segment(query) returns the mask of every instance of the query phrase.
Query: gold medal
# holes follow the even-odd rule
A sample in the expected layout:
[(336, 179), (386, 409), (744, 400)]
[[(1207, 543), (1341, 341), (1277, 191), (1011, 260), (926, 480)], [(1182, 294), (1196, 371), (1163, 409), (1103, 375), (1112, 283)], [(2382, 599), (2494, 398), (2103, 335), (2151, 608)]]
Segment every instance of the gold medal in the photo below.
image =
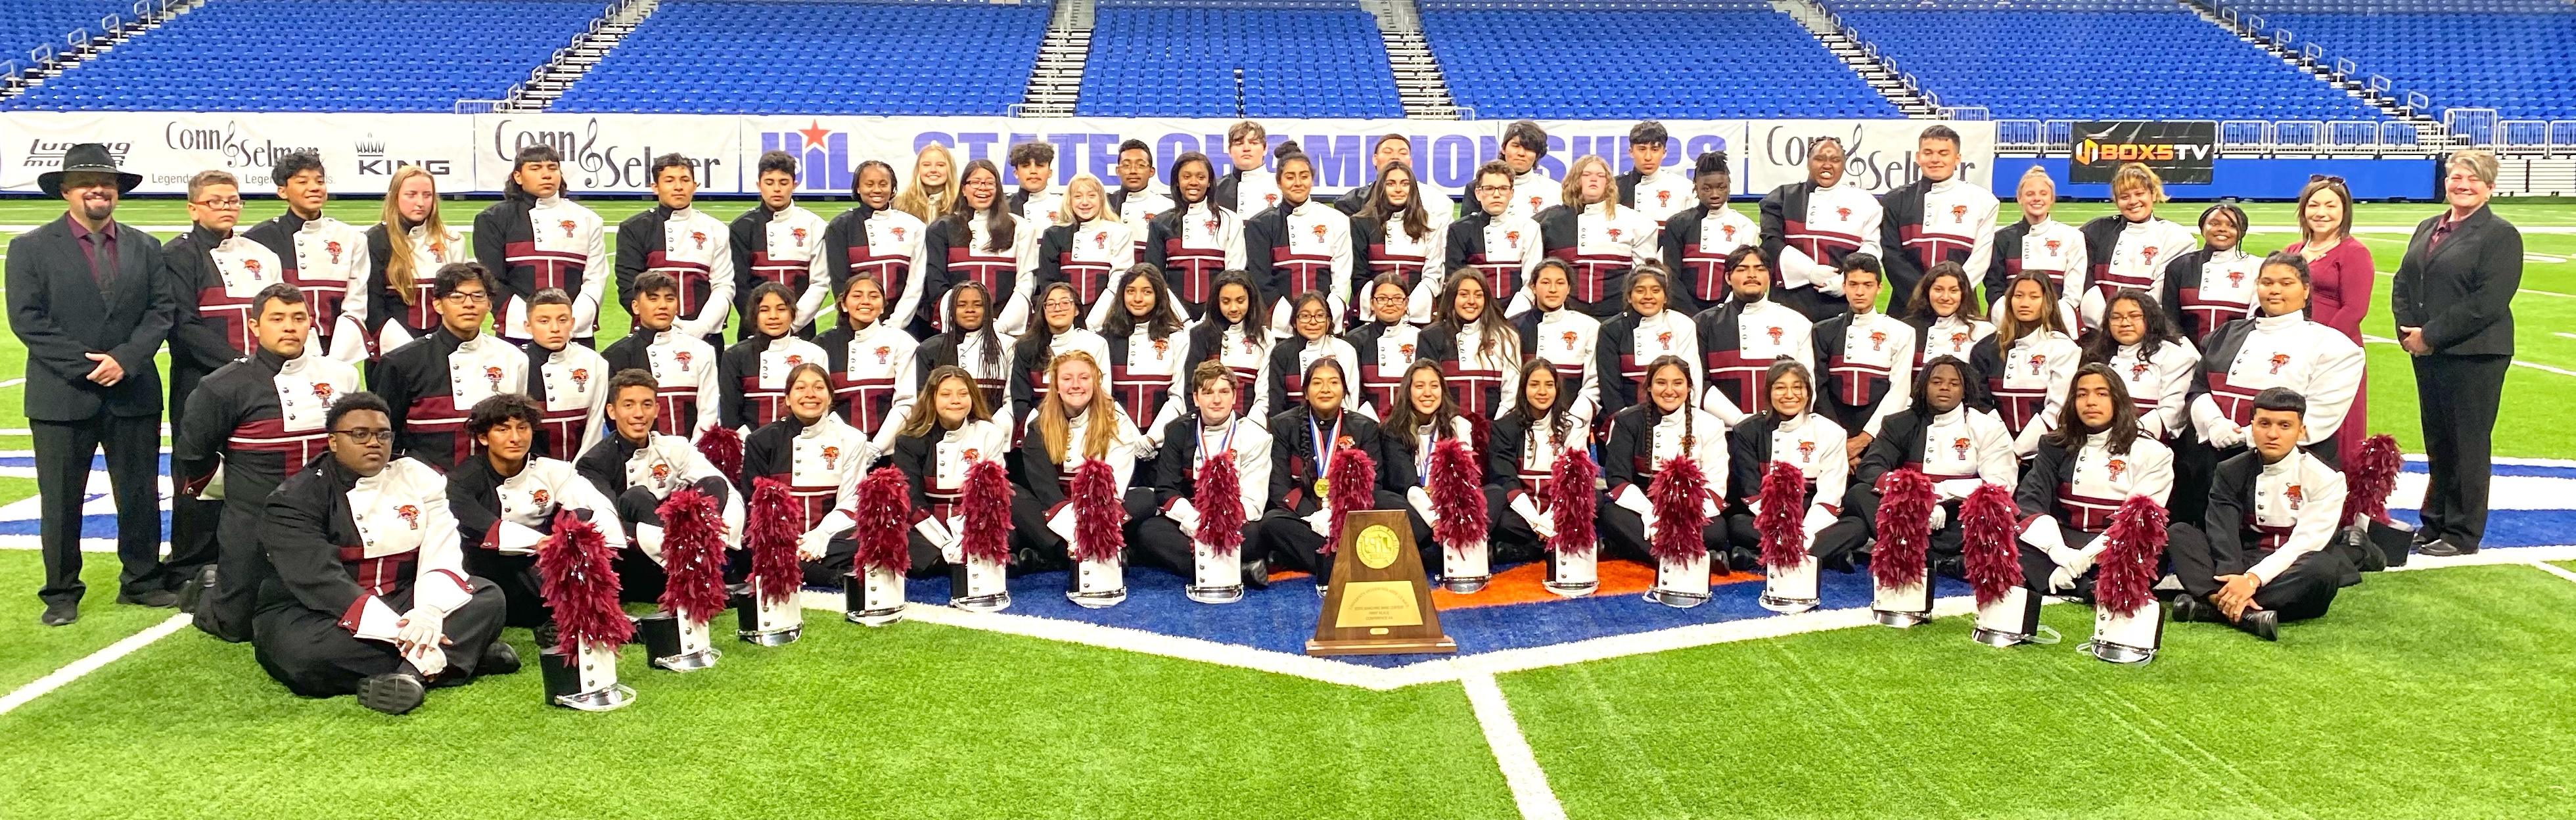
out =
[(1314, 483), (1314, 493), (1319, 503), (1328, 497), (1330, 483), (1328, 479), (1318, 478)]

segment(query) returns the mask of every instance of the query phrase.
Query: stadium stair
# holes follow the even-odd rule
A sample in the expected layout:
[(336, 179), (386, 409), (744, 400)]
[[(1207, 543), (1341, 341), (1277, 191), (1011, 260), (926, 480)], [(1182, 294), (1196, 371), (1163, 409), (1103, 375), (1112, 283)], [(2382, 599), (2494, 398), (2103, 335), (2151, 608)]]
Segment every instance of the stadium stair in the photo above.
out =
[(1056, 0), (1018, 112), (1019, 116), (1042, 117), (1071, 117), (1075, 111), (1089, 54), (1094, 20), (1093, 0)]
[(1412, 119), (1459, 119), (1461, 113), (1452, 96), (1436, 56), (1431, 51), (1421, 28), (1419, 7), (1411, 0), (1363, 0), (1362, 5), (1377, 19), (1405, 116)]
[(1772, 0), (1773, 7), (1793, 18), (1833, 54), (1910, 119), (1940, 119), (1944, 117), (1936, 105), (1917, 89), (1911, 86), (1892, 64), (1842, 33), (1832, 17), (1812, 0)]
[(659, 6), (659, 0), (627, 0), (612, 7), (545, 65), (533, 70), (528, 81), (514, 88), (508, 99), (499, 106), (499, 110), (524, 111), (545, 111), (576, 82), (600, 62), (645, 19)]
[(54, 51), (52, 60), (39, 62), (32, 67), (8, 77), (5, 86), (0, 86), (0, 100), (21, 95), (89, 59), (106, 54), (122, 43), (162, 26), (166, 22), (201, 5), (206, 0), (173, 0), (157, 12), (79, 43), (65, 43), (61, 49)]
[(2262, 49), (2292, 66), (2346, 92), (2350, 96), (2376, 107), (2391, 119), (2412, 123), (2420, 129), (2439, 129), (2441, 124), (2426, 111), (2417, 111), (2394, 94), (2383, 94), (2370, 86), (2365, 77), (2355, 77), (2333, 65), (2255, 32), (2241, 30), (2223, 18), (2215, 7), (2195, 0), (2176, 0), (2205, 21), (2227, 31), (2242, 41)]

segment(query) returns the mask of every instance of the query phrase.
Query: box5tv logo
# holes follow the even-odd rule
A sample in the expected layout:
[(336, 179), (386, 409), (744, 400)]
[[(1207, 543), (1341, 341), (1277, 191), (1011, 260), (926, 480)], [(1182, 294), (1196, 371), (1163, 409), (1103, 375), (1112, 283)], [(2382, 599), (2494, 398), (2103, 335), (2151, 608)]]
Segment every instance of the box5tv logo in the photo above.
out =
[(819, 121), (809, 121), (808, 128), (791, 131), (760, 133), (761, 151), (784, 151), (797, 159), (799, 190), (845, 194), (853, 189), (852, 170), (854, 166), (849, 147), (849, 134), (819, 127)]
[(452, 172), (452, 161), (445, 159), (402, 159), (388, 158), (384, 141), (372, 139), (361, 139), (353, 145), (358, 158), (357, 173), (362, 176), (389, 176), (398, 168), (406, 165), (419, 167), (435, 176), (446, 176)]
[(2107, 142), (2089, 138), (2076, 145), (2073, 158), (2076, 163), (2085, 165), (2128, 162), (2169, 163), (2180, 161), (2203, 161), (2212, 158), (2214, 147), (2206, 145), (2182, 145), (2159, 143), (2141, 143)]

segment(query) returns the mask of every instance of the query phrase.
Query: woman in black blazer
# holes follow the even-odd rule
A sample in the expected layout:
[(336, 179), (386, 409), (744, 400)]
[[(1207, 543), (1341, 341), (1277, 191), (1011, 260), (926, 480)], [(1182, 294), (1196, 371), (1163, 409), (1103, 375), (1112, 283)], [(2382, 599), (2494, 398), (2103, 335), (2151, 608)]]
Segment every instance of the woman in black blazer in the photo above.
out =
[(2487, 519), (2492, 434), (2505, 377), (2514, 353), (2514, 328), (2510, 306), (2522, 276), (2523, 242), (2517, 228), (2487, 208), (2499, 167), (2488, 151), (2472, 150), (2451, 155), (2443, 185), (2449, 210), (2418, 225), (2394, 279), (2392, 308), (2401, 346), (2412, 356), (2430, 481), (2421, 509), (2423, 524), (2415, 535), (2416, 550), (2428, 557), (2475, 554)]

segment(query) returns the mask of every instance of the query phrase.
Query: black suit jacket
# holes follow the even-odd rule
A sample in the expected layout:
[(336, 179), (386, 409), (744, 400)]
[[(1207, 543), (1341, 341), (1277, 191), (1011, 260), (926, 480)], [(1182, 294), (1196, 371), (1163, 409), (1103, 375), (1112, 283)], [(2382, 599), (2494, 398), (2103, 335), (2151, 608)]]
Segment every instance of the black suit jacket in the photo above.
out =
[[(153, 356), (172, 330), (175, 301), (162, 275), (161, 242), (139, 229), (115, 222), (118, 271), (104, 291), (93, 277), (66, 215), (10, 241), (5, 278), (10, 327), (27, 351), (25, 413), (31, 420), (80, 421), (106, 413), (118, 416), (158, 416), (164, 399)], [(126, 374), (113, 386), (101, 386), (85, 378), (97, 366), (85, 353), (110, 353)]]
[(2516, 227), (2482, 207), (2459, 224), (2437, 249), (2429, 247), (2432, 231), (2443, 217), (2438, 215), (2419, 224), (2396, 273), (2392, 295), (2392, 309), (2397, 327), (2421, 327), (2425, 343), (2438, 355), (2511, 355), (2514, 351), (2514, 330), (2510, 304), (2519, 286), (2523, 263), (2523, 241)]

